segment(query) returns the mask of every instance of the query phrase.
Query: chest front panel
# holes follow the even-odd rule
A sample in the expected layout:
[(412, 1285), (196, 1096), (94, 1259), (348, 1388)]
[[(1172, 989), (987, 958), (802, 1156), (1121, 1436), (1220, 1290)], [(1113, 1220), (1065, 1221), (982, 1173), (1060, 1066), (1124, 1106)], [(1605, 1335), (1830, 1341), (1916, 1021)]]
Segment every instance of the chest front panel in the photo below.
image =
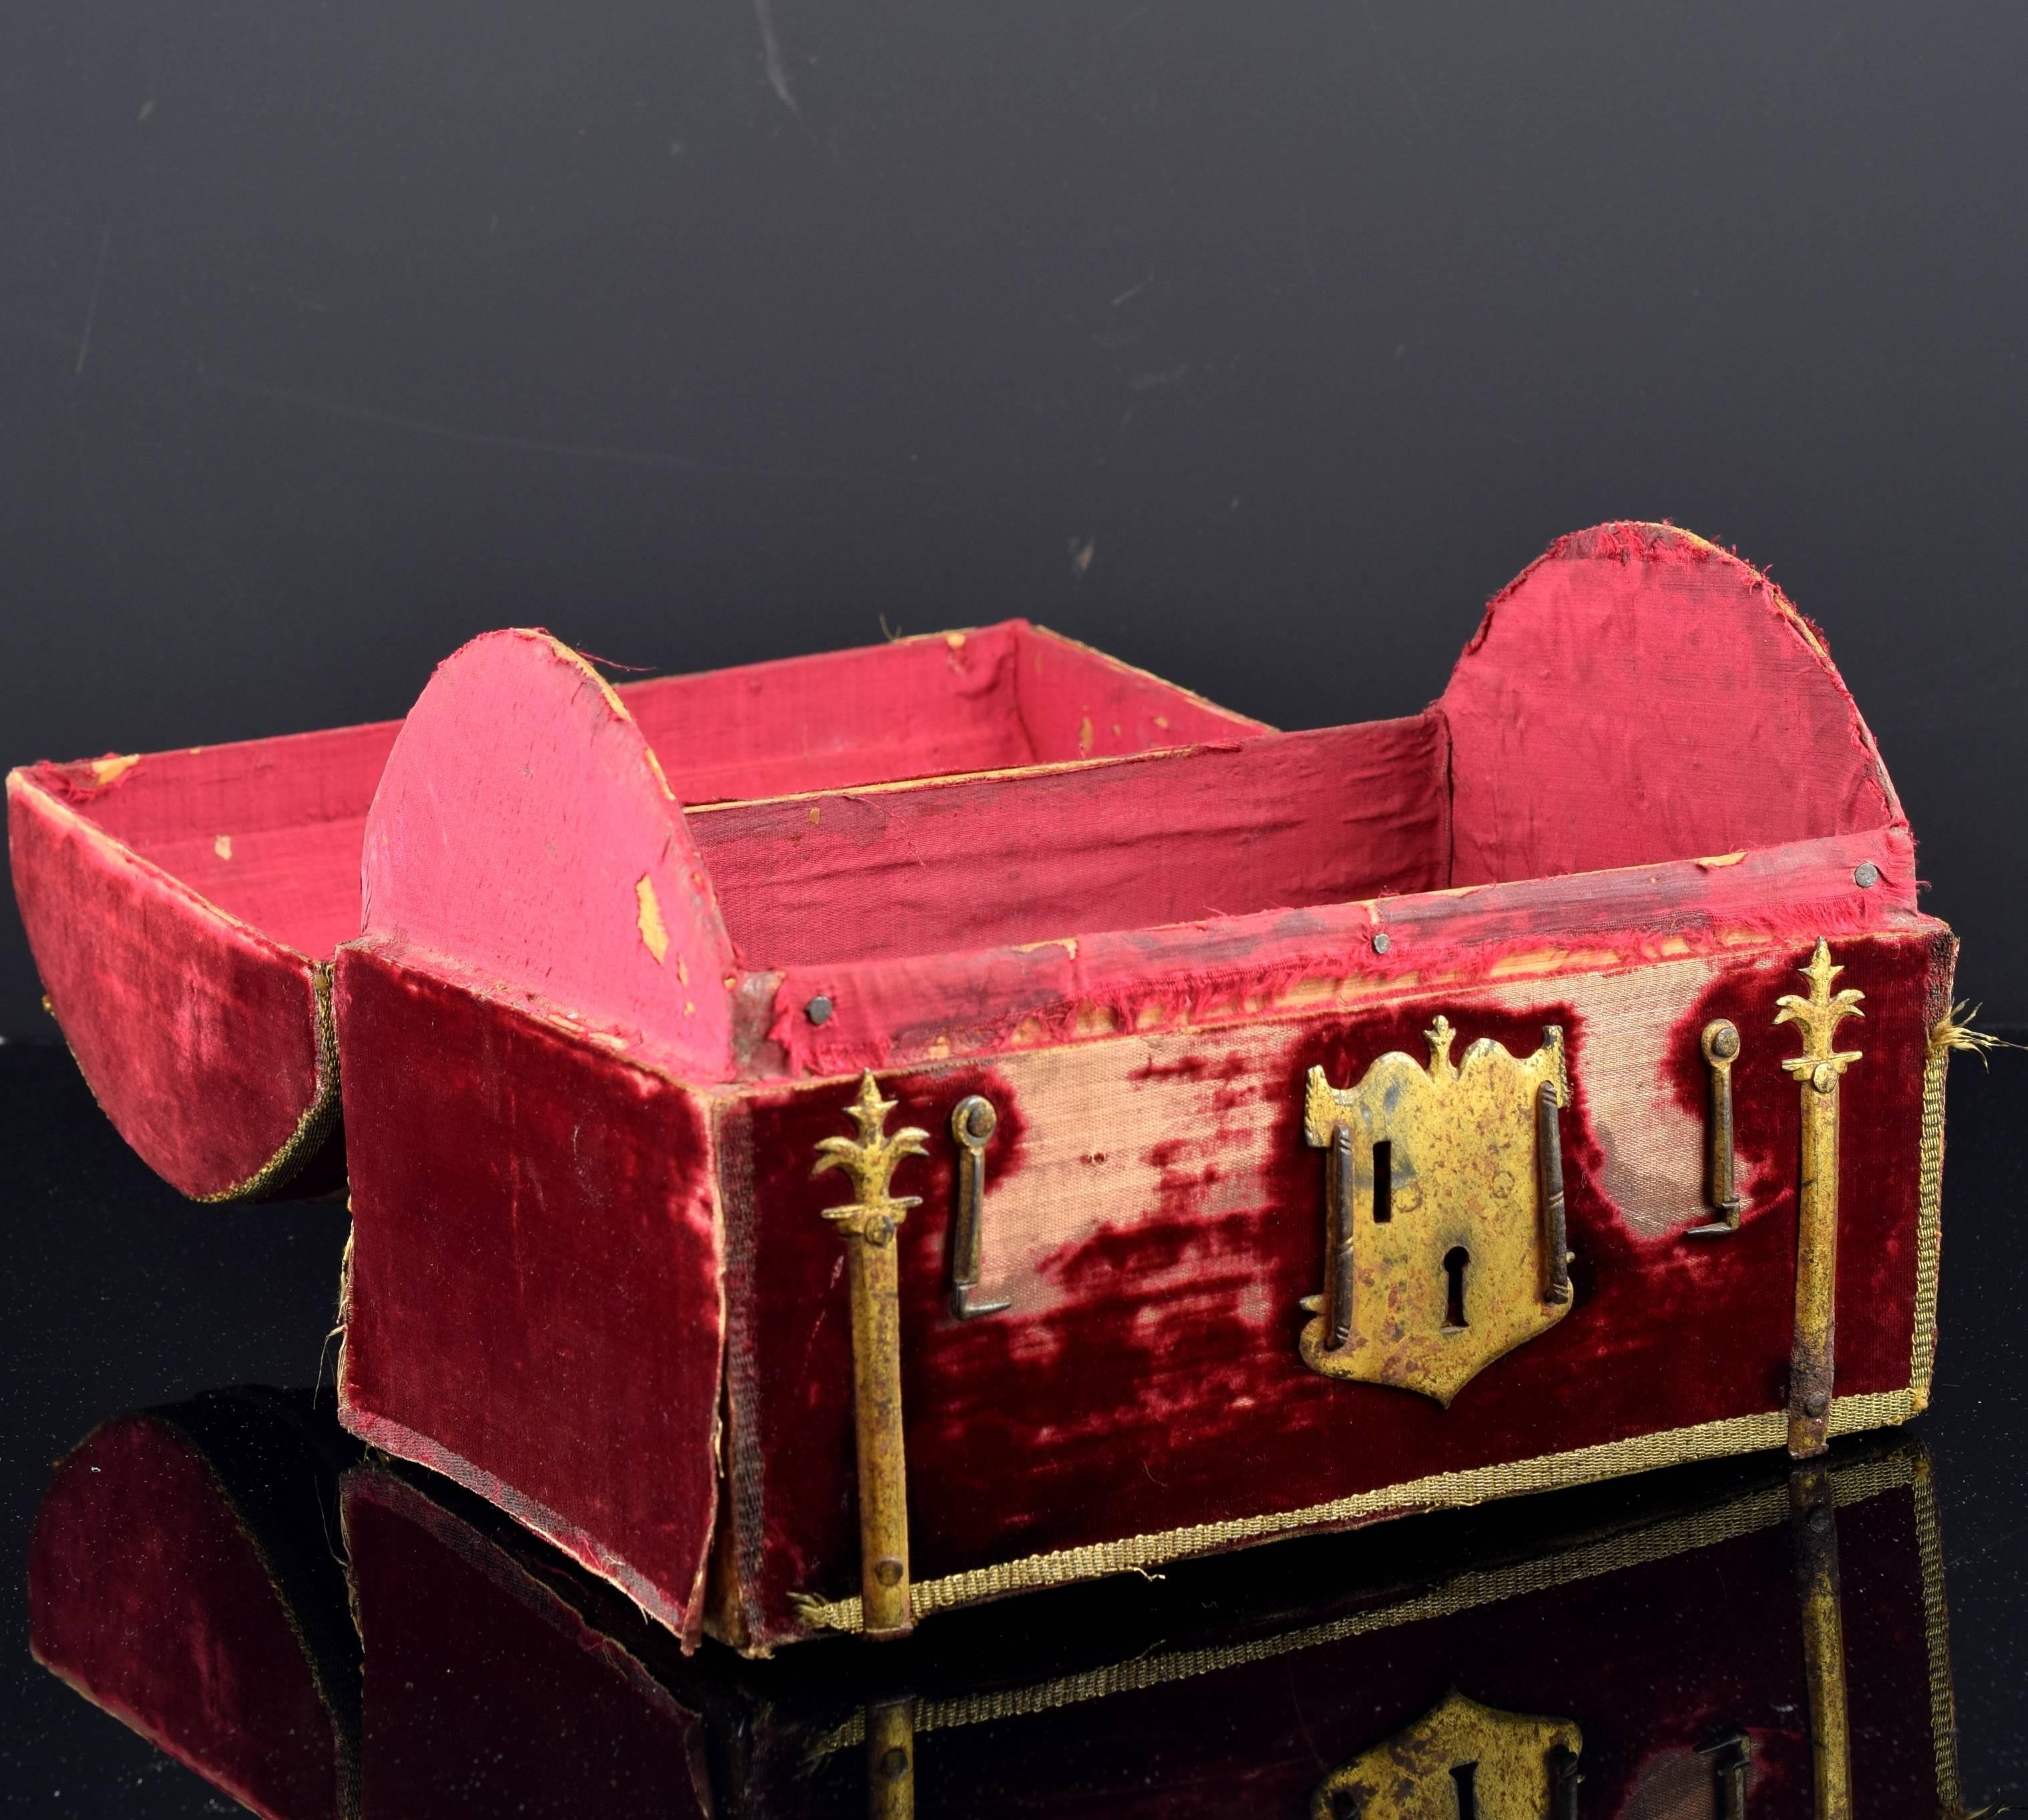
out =
[[(1780, 1445), (1793, 1314), (1800, 1118), (1784, 1062), (1800, 1045), (1773, 1018), (1808, 952), (1785, 947), (1394, 1002), (1343, 1016), (1099, 1042), (883, 1077), (893, 1121), (931, 1133), (929, 1154), (897, 1169), (894, 1190), (922, 1199), (898, 1230), (909, 1528), (918, 1584), (1038, 1556), (1184, 1531), (1172, 1554), (1463, 1496), (1444, 1485), (1388, 1503), (1386, 1489), (1633, 1443), (1597, 1470), (1662, 1463), (1706, 1445), (1671, 1433), (1745, 1417), (1776, 1422), (1761, 1445)], [(1448, 1019), (1462, 1064), (1481, 1041), (1527, 1059), (1558, 1029), (1567, 1071), (1555, 1126), (1570, 1262), (1567, 1311), (1466, 1374), (1446, 1406), (1425, 1386), (1330, 1374), (1305, 1360), (1302, 1333), (1329, 1300), (1334, 1152), (1305, 1133), (1310, 1070), (1345, 1090), (1392, 1052), (1427, 1070), (1437, 1018)], [(849, 1324), (840, 1247), (820, 1215), (839, 1195), (809, 1172), (820, 1140), (843, 1131), (849, 1087), (831, 1082), (747, 1103), (725, 1123), (730, 1260), (732, 1513), (746, 1580), (767, 1625), (789, 1625), (787, 1594), (849, 1595), (857, 1572)], [(1843, 943), (1844, 982), (1866, 993), (1860, 1061), (1845, 1078), (1836, 1389), (1839, 1398), (1907, 1390), (1915, 1320), (1925, 1041), (1948, 988), (1948, 948), (1916, 934)], [(1456, 1128), (1387, 1125), (1386, 1112), (1353, 1131), (1353, 1257), (1384, 1252), (1409, 1341), (1469, 1345), (1482, 1304), (1476, 1241), (1434, 1213), (1464, 1208), (1500, 1245), (1544, 1232), (1534, 1130), (1501, 1113), (1485, 1131), (1478, 1186), (1445, 1197), (1471, 1145)], [(950, 1309), (949, 1248), (960, 1176), (951, 1113), (973, 1093), (992, 1101), (998, 1122), (985, 1152), (975, 1301), (1005, 1309), (961, 1320)], [(1709, 1221), (1710, 1083), (1701, 1033), (1722, 1017), (1741, 1033), (1732, 1075), (1740, 1226), (1721, 1239), (1686, 1237)], [(1376, 1163), (1398, 1184), (1375, 1247)]]

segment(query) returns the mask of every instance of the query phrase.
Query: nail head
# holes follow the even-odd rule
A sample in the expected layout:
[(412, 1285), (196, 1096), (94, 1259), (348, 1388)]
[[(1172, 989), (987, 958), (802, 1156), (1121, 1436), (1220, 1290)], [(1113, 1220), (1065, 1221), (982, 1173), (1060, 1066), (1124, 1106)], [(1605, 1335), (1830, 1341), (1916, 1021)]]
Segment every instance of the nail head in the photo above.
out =
[(997, 1112), (990, 1101), (982, 1096), (971, 1094), (960, 1101), (953, 1113), (953, 1132), (961, 1143), (981, 1146), (993, 1137), (997, 1127)]
[(1379, 954), (1386, 954), (1391, 947), (1391, 936), (1385, 930), (1375, 932), (1371, 938), (1371, 946), (1374, 952)]
[(1861, 889), (1871, 889), (1877, 884), (1880, 877), (1879, 867), (1873, 862), (1869, 860), (1860, 863), (1855, 869), (1852, 876), (1855, 883)]
[(820, 1026), (828, 1021), (833, 1014), (834, 1008), (832, 1001), (827, 996), (820, 994), (809, 1000), (805, 1006), (805, 1015), (811, 1024)]

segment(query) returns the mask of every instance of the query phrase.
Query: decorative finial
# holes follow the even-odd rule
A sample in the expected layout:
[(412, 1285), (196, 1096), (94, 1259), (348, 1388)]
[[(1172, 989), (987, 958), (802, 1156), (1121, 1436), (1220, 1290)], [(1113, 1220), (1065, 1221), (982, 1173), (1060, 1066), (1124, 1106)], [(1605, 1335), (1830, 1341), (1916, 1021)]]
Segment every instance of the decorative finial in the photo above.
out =
[(834, 1136), (820, 1140), (813, 1175), (833, 1168), (843, 1169), (853, 1184), (854, 1203), (826, 1211), (824, 1216), (879, 1243), (900, 1221), (907, 1210), (918, 1204), (920, 1197), (894, 1197), (888, 1192), (894, 1170), (904, 1157), (927, 1154), (927, 1133), (919, 1128), (907, 1126), (889, 1135), (884, 1133), (886, 1120), (897, 1103), (882, 1098), (871, 1071), (864, 1072), (855, 1101), (846, 1110), (860, 1133), (857, 1140)]
[(1793, 1022), (1799, 1026), (1804, 1038), (1804, 1053), (1783, 1061), (1782, 1066), (1798, 1080), (1808, 1080), (1821, 1092), (1827, 1092), (1850, 1064), (1862, 1059), (1860, 1051), (1840, 1052), (1831, 1047), (1837, 1024), (1847, 1016), (1863, 1017), (1859, 1006), (1864, 993), (1850, 988), (1831, 993), (1831, 982), (1843, 969), (1832, 963), (1826, 941), (1820, 938), (1809, 965), (1798, 971), (1811, 984), (1808, 997), (1787, 993), (1778, 997), (1775, 1025)]
[[(868, 1637), (899, 1637), (912, 1629), (901, 1368), (897, 1228), (918, 1197), (894, 1197), (889, 1191), (893, 1171), (903, 1157), (927, 1155), (927, 1133), (913, 1126), (886, 1134), (884, 1123), (897, 1103), (882, 1098), (871, 1071), (866, 1071), (847, 1113), (859, 1129), (857, 1140), (835, 1136), (820, 1140), (813, 1175), (835, 1167), (845, 1171), (853, 1185), (855, 1201), (823, 1211), (844, 1237), (849, 1268), (860, 1558), (860, 1626)], [(799, 1609), (808, 1623), (816, 1609), (806, 1601)]]
[(1456, 1079), (1456, 1071), (1451, 1060), (1450, 1051), (1456, 1032), (1445, 1015), (1439, 1014), (1432, 1027), (1424, 1033), (1430, 1052), (1429, 1071), (1433, 1078), (1441, 1081)]

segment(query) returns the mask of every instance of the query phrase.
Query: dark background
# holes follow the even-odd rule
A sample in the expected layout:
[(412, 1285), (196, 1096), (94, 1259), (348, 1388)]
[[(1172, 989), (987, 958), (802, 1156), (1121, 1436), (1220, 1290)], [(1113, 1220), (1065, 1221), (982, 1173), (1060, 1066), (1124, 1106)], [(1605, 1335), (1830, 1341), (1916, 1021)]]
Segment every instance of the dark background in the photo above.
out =
[[(1172, 3), (863, 6), (834, 1), (194, 0), (170, 6), (12, 0), (0, 36), (0, 761), (165, 748), (401, 714), (439, 659), (479, 629), (538, 622), (601, 656), (661, 669), (709, 667), (1025, 613), (1286, 726), (1414, 710), (1437, 692), (1486, 598), (1558, 534), (1610, 516), (1668, 516), (1763, 564), (1829, 634), (1902, 789), (1940, 912), (1967, 938), (1963, 986), (2000, 1024), (2028, 1023), (2028, 966), (2014, 937), (2027, 882), (2018, 533), (2028, 445), (2023, 364), (2028, 9), (1993, 5)], [(10, 903), (0, 929), (0, 1035), (52, 1038)]]

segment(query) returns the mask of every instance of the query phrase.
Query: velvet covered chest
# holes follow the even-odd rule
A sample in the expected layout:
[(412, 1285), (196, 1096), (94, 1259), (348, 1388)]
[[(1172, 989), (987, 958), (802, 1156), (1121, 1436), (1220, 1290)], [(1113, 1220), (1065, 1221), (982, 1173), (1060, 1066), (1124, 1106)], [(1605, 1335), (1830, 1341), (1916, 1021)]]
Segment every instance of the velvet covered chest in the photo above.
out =
[[(176, 876), (209, 826), (165, 796), (164, 828), (75, 767), (16, 777), (16, 872), (53, 1001), (103, 1099), (195, 1186), (259, 1177), (259, 1143), (232, 1152), (201, 1097), (122, 1079), (116, 1033), (162, 967), (219, 970), (211, 959), (161, 960), (153, 919), (309, 982), (306, 1015), (257, 1026), (335, 1067), (354, 1216), (340, 1393), (355, 1433), (460, 1481), (553, 1541), (687, 1641), (709, 1631), (754, 1652), (828, 1631), (897, 1636), (938, 1610), (1289, 1535), (1763, 1447), (1816, 1454), (1830, 1434), (1904, 1419), (1926, 1402), (1932, 1367), (1953, 938), (1917, 907), (1912, 838), (1873, 741), (1812, 626), (1737, 558), (1669, 527), (1616, 524), (1563, 540), (1494, 601), (1438, 703), (1403, 719), (1279, 734), (1022, 626), (805, 663), (806, 690), (688, 679), (620, 694), (545, 634), (491, 634), (444, 664), (401, 727), (339, 736), (372, 753), (317, 851), (361, 868), (357, 927), (280, 941)], [(230, 1030), (258, 995), (226, 992), (165, 1042), (235, 1061)], [(52, 904), (113, 904), (119, 965), (78, 954)], [(305, 1063), (267, 1109), (272, 1135), (324, 1064)]]

